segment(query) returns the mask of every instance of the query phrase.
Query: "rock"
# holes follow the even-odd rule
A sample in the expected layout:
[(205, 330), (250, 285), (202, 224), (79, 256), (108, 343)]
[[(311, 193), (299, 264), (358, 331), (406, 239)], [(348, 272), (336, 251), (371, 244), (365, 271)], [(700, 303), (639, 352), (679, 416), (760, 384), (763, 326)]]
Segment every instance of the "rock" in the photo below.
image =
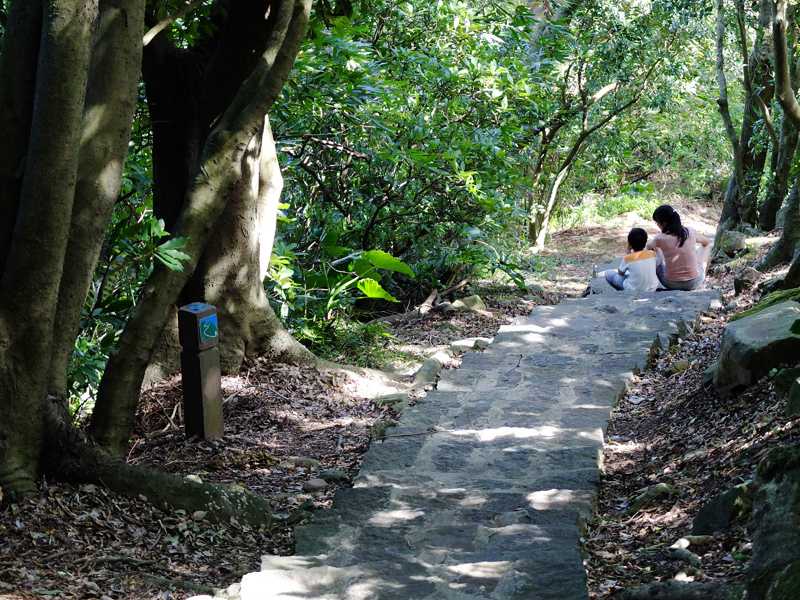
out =
[(798, 557), (800, 553), (800, 448), (795, 447), (779, 446), (770, 451), (757, 468), (755, 481), (756, 491), (754, 509), (748, 526), (753, 542), (753, 554), (748, 566), (746, 587), (749, 600), (796, 600), (798, 587), (786, 587), (798, 579)]
[(774, 579), (767, 593), (766, 600), (797, 600), (798, 592), (800, 589), (800, 559), (784, 568)]
[(492, 342), (492, 338), (477, 338), (473, 346), (473, 349), (480, 350), (486, 349)]
[(319, 464), (319, 461), (315, 459), (307, 457), (293, 457), (285, 460), (278, 464), (278, 468), (302, 467), (307, 468), (313, 467)]
[(790, 387), (787, 398), (785, 409), (784, 408), (785, 415), (791, 417), (800, 414), (800, 378), (794, 380)]
[(340, 483), (348, 481), (349, 477), (345, 472), (338, 469), (328, 469), (319, 473), (318, 477), (324, 481), (330, 484), (335, 483)]
[(192, 519), (195, 521), (202, 521), (205, 517), (207, 515), (207, 511), (205, 511), (197, 510), (192, 513)]
[(734, 311), (738, 309), (739, 308), (739, 304), (735, 299), (724, 306), (723, 310), (725, 313), (729, 313)]
[(487, 310), (485, 305), (479, 296), (473, 295), (453, 302), (453, 306), (457, 308), (461, 308), (465, 307), (470, 308), (476, 310)]
[(715, 363), (707, 368), (704, 372), (702, 382), (703, 387), (707, 387), (713, 383), (714, 376), (718, 367), (719, 366)]
[(739, 389), (750, 385), (786, 359), (787, 356), (796, 356), (800, 350), (800, 336), (791, 332), (792, 325), (800, 318), (800, 304), (792, 301), (779, 304), (725, 325), (721, 341), (719, 356), (713, 382), (719, 394), (724, 397)]
[(374, 398), (372, 402), (378, 407), (389, 406), (407, 401), (408, 397), (408, 393), (396, 393)]
[(631, 516), (636, 514), (641, 508), (649, 502), (659, 499), (671, 496), (676, 490), (674, 487), (664, 483), (659, 483), (649, 489), (636, 498), (636, 500), (627, 508), (626, 513)]
[(775, 374), (773, 386), (778, 398), (788, 393), (789, 390), (794, 382), (800, 375), (800, 367), (795, 367), (793, 368), (782, 369)]
[(720, 243), (720, 248), (724, 253), (730, 257), (733, 257), (738, 252), (746, 248), (747, 246), (747, 236), (741, 232), (735, 231), (725, 231), (722, 235)]
[(718, 495), (700, 510), (692, 523), (692, 536), (710, 535), (724, 528), (749, 513), (752, 509), (754, 489), (752, 482), (746, 482), (738, 485), (731, 489)]
[(184, 478), (195, 483), (203, 484), (202, 478), (195, 474), (190, 474)]
[(325, 480), (318, 478), (312, 478), (302, 483), (302, 490), (308, 493), (313, 493), (320, 492), (326, 489), (329, 485)]
[(762, 274), (758, 271), (750, 267), (746, 267), (734, 280), (734, 286), (735, 294), (738, 295), (752, 288), (759, 280)]
[(526, 285), (529, 291), (535, 294), (544, 292), (545, 291), (543, 286), (537, 283), (531, 283)]
[(772, 278), (759, 284), (758, 291), (764, 296), (774, 292), (779, 291), (784, 289), (784, 282), (782, 278)]
[(686, 358), (679, 360), (666, 370), (666, 375), (668, 376), (690, 369), (690, 361)]

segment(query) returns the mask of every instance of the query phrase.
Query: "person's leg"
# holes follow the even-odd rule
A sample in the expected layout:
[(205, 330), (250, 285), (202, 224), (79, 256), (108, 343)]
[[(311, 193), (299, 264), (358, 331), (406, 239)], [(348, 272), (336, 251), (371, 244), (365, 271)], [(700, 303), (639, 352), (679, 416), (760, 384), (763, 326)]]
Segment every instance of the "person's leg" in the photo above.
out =
[(619, 290), (624, 290), (623, 283), (627, 275), (620, 275), (616, 270), (610, 269), (605, 271), (605, 279), (614, 289)]
[(711, 248), (711, 244), (704, 246), (701, 245), (696, 251), (697, 261), (701, 268), (703, 276), (707, 275), (710, 264)]
[(665, 272), (665, 267), (663, 264), (656, 269), (657, 276), (663, 287), (667, 290), (672, 290), (673, 288), (669, 286), (671, 282), (666, 279)]

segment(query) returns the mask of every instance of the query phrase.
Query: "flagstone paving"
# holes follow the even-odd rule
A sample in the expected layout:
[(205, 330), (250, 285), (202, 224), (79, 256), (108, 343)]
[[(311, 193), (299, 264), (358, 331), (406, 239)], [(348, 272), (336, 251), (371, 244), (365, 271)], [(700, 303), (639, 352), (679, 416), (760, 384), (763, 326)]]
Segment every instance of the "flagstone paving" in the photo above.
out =
[(502, 328), (484, 353), (466, 355), (459, 370), (443, 372), (437, 389), (404, 413), (398, 427), (387, 430), (387, 439), (372, 443), (353, 488), (339, 490), (331, 510), (317, 512), (311, 524), (296, 529), (296, 556), (288, 557), (263, 556), (261, 572), (247, 574), (239, 585), (229, 588), (227, 597), (248, 600), (489, 600), (585, 600), (588, 594), (580, 540), (583, 525), (594, 509), (601, 472), (604, 431), (615, 402), (623, 395), (636, 370), (644, 368), (653, 352), (674, 342), (692, 327), (700, 313), (720, 305), (718, 292), (602, 293), (604, 281), (595, 280), (589, 297), (535, 308), (531, 315)]

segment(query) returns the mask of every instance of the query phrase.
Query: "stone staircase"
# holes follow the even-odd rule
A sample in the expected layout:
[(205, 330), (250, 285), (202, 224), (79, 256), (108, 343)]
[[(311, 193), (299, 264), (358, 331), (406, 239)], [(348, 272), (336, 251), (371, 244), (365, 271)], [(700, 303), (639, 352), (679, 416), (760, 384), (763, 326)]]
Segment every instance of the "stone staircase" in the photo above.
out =
[(246, 600), (476, 600), (580, 600), (589, 599), (580, 541), (583, 524), (593, 512), (601, 470), (604, 431), (612, 409), (637, 370), (644, 367), (655, 348), (667, 346), (692, 327), (700, 313), (719, 303), (719, 293), (711, 292), (595, 293), (586, 298), (538, 308), (501, 330), (484, 353), (465, 355), (461, 370), (443, 372), (437, 389), (403, 414), (399, 427), (388, 430), (386, 440), (372, 443), (353, 488), (338, 491), (332, 510), (318, 512), (311, 524), (296, 529), (296, 556), (262, 558), (262, 571), (248, 574), (226, 596)]

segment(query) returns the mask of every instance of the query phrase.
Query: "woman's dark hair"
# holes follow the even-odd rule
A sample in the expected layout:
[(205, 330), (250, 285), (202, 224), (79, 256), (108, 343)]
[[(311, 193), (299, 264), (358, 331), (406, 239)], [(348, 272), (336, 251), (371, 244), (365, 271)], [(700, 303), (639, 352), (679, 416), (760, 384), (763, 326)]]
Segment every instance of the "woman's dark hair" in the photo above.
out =
[(686, 228), (682, 226), (681, 220), (679, 215), (670, 205), (661, 205), (653, 212), (653, 219), (658, 223), (663, 225), (662, 233), (673, 235), (680, 239), (679, 246), (681, 248), (688, 237), (688, 232)]

